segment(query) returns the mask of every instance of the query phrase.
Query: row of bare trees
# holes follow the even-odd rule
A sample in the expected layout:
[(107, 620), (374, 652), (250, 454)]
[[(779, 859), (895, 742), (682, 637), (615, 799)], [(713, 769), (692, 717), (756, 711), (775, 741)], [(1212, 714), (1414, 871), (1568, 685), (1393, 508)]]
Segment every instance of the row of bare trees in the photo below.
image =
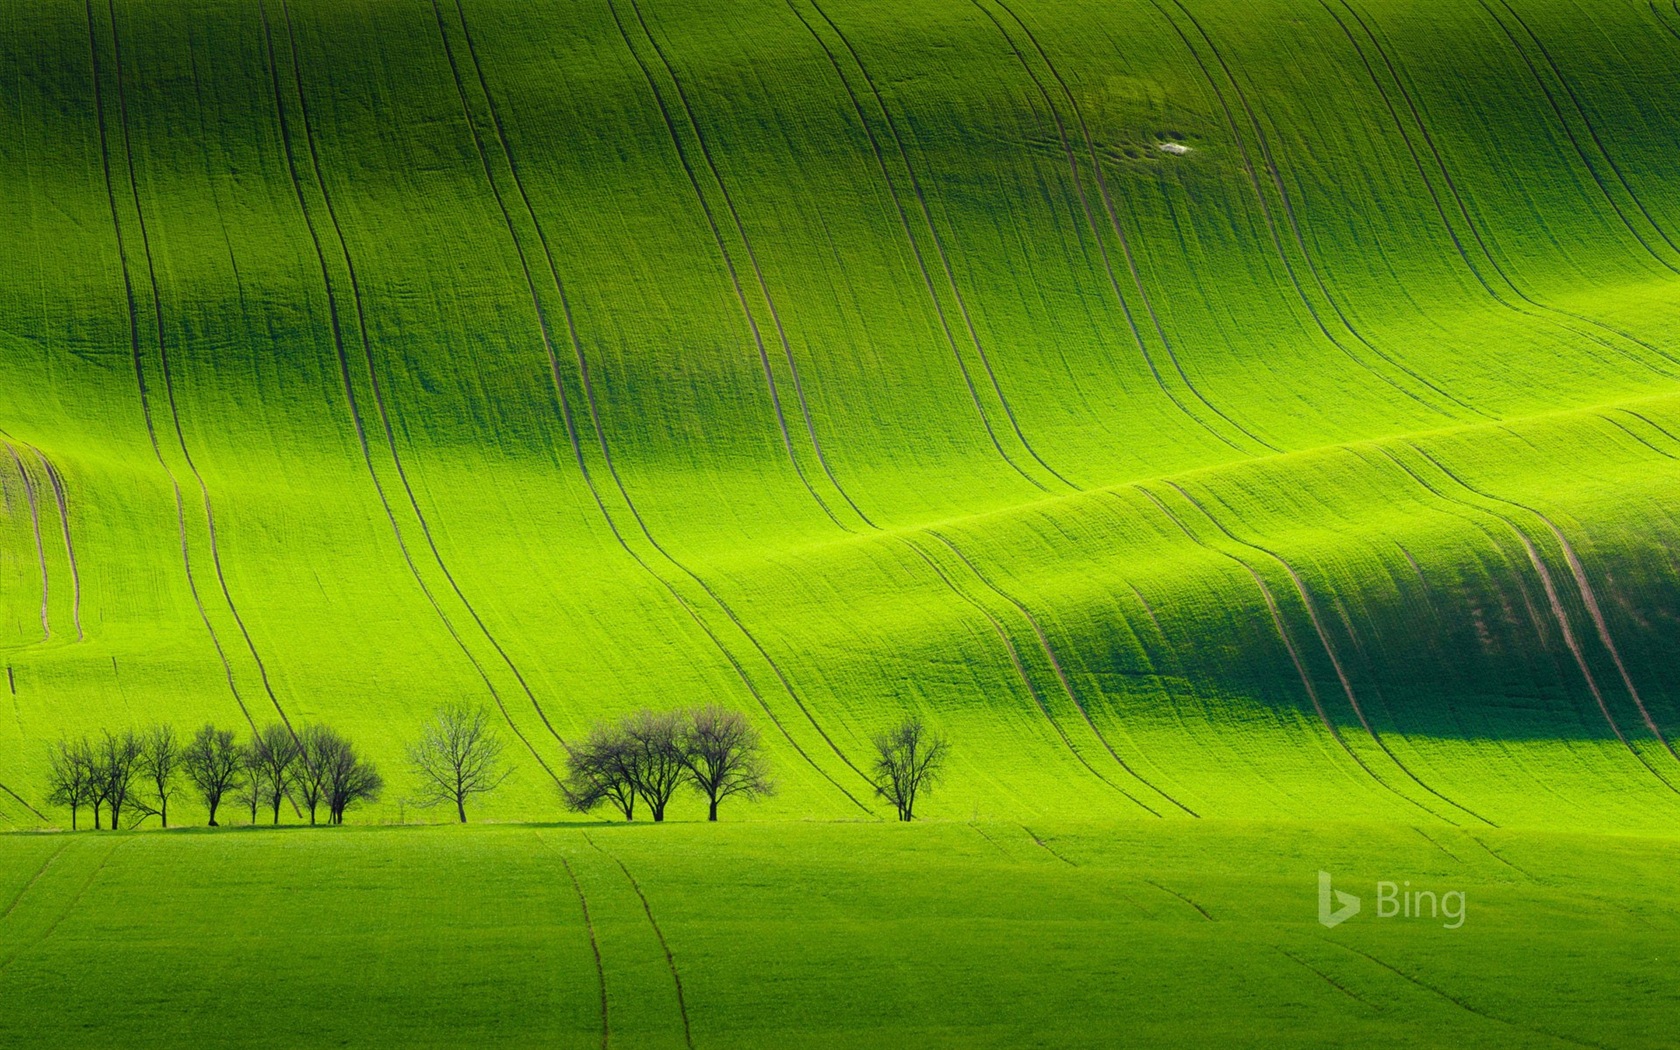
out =
[(567, 806), (584, 813), (608, 804), (628, 820), (633, 820), (638, 800), (644, 803), (656, 823), (664, 820), (669, 801), (684, 784), (707, 798), (709, 820), (717, 821), (719, 804), (732, 797), (755, 799), (775, 792), (761, 748), (759, 734), (740, 713), (713, 704), (680, 711), (638, 711), (613, 724), (597, 724), (582, 743), (569, 748), (568, 777), (561, 791)]
[[(323, 808), (330, 824), (342, 824), (346, 810), (355, 803), (377, 801), (385, 785), (372, 763), (359, 756), (349, 740), (326, 725), (270, 723), (241, 743), (234, 731), (206, 725), (184, 742), (168, 724), (57, 743), (50, 753), (49, 802), (70, 809), (74, 831), (83, 808), (92, 809), (95, 829), (120, 826), (126, 812), (132, 828), (154, 814), (168, 828), (170, 800), (185, 786), (205, 806), (212, 828), (225, 803), (247, 808), (252, 825), (264, 811), (277, 826), (285, 803), (315, 824)], [(687, 786), (706, 799), (709, 821), (717, 821), (720, 804), (729, 798), (757, 799), (776, 793), (758, 732), (741, 713), (714, 705), (662, 712), (641, 710), (614, 723), (598, 723), (580, 743), (568, 746), (567, 776), (560, 790), (566, 806), (585, 813), (606, 805), (633, 821), (639, 803), (660, 823), (677, 791)], [(438, 709), (406, 751), (418, 787), (412, 800), (422, 806), (448, 804), (465, 824), (468, 800), (497, 788), (513, 770), (503, 759), (504, 745), (486, 708), (448, 703)], [(947, 740), (913, 717), (874, 737), (876, 758), (869, 774), (878, 795), (893, 805), (901, 821), (912, 821), (917, 802), (940, 781), (949, 749)]]
[(108, 814), (111, 829), (119, 828), (126, 811), (132, 828), (154, 814), (168, 828), (170, 801), (186, 786), (208, 810), (208, 826), (216, 826), (223, 805), (231, 800), (247, 808), (254, 825), (260, 809), (271, 812), (273, 824), (279, 824), (282, 804), (289, 801), (300, 814), (306, 809), (313, 825), (324, 808), (329, 823), (342, 823), (345, 811), (356, 802), (376, 802), (384, 786), (383, 778), (343, 735), (325, 725), (311, 724), (296, 728), (272, 722), (241, 743), (233, 731), (207, 724), (185, 741), (167, 723), (141, 730), (105, 731), (96, 739), (63, 740), (54, 745), (49, 756), (49, 802), (70, 809), (74, 831), (82, 808), (92, 809), (95, 829), (102, 828), (102, 813)]

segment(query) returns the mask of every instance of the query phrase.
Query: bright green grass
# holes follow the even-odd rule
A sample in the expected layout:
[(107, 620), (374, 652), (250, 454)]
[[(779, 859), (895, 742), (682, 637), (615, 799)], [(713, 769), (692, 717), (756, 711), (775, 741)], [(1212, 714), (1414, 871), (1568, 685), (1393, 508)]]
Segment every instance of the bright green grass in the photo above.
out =
[[(1165, 1038), (1361, 1040), (1531, 1044), (1545, 1032), (1607, 1046), (1661, 1042), (1664, 889), (1680, 814), (1680, 518), (1680, 96), (1680, 8), (1619, 0), (707, 0), (176, 0), (15, 0), (0, 15), (0, 828), (62, 825), (41, 800), (48, 744), (108, 726), (326, 720), (356, 739), (393, 784), (357, 821), (412, 820), (401, 745), (441, 700), (492, 704), (519, 768), (474, 818), (553, 821), (565, 741), (630, 709), (717, 700), (747, 712), (764, 732), (781, 793), (723, 814), (762, 826), (597, 836), (643, 880), (691, 988), (695, 1041), (1045, 1043)], [(523, 1042), (598, 1038), (598, 985), (560, 856), (597, 895), (617, 1041), (678, 1035), (658, 945), (617, 867), (562, 828), (324, 834), (5, 839), (15, 883), (44, 874), (0, 925), (6, 1023), (41, 1042), (172, 1040), (155, 1017), (186, 1012), (200, 1040)], [(1354, 877), (1461, 877), (1478, 908), (1467, 931), (1312, 924), (1311, 873), (1332, 865)], [(952, 765), (921, 830), (831, 824), (881, 816), (862, 776), (873, 732), (911, 712), (952, 737)], [(220, 1005), (265, 1001), (289, 1019), (253, 1035)], [(200, 943), (207, 923), (230, 940), (145, 966), (141, 948)], [(1145, 874), (1203, 903), (1215, 924), (1139, 881)], [(1010, 831), (1025, 821), (1078, 867)]]
[[(1671, 905), (1673, 838), (1433, 829), (1327, 821), (1316, 825), (1211, 821), (1189, 828), (998, 822), (906, 826), (767, 822), (749, 826), (427, 828), (0, 838), (0, 1032), (9, 1046), (601, 1046), (603, 978), (611, 1046), (683, 1047), (684, 1009), (694, 1046), (1414, 1046), (1672, 1046), (1676, 994), (1667, 974), (1679, 932)], [(1377, 916), (1377, 879), (1467, 894), (1465, 921)], [(1317, 871), (1365, 898), (1361, 914), (1330, 930), (1316, 922)]]

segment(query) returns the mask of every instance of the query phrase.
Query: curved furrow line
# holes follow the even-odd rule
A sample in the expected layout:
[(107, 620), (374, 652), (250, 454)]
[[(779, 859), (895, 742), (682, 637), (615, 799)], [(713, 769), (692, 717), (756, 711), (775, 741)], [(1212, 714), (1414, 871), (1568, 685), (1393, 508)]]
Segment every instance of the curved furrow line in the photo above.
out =
[(1194, 817), (1200, 816), (1174, 797), (1137, 772), (1116, 750), (1092, 718), (1087, 708), (1080, 700), (1039, 622), (1026, 605), (999, 587), (974, 564), (961, 550), (942, 534), (929, 529), (926, 533), (942, 544), (988, 589), (1016, 610), (1031, 628), (1044, 655), (1048, 661), (1063, 692), (1078, 711), (1089, 729), (1114, 760), (1126, 773), (1188, 815)]
[[(148, 227), (138, 185), (128, 112), (115, 4), (115, 0), (106, 0), (111, 20), (112, 70), (117, 91), (119, 129), (122, 133), (128, 184), (132, 197), (151, 296), (164, 389), (177, 445), (199, 491), (205, 516), (213, 570), (228, 610), (258, 671), (262, 686), (283, 723), (291, 730), (290, 720), (272, 687), (266, 665), (232, 597), (219, 557), (219, 544), (211, 495), (202, 474), (193, 459), (185, 436), (169, 360), (164, 309)], [(178, 498), (178, 512), (183, 509)]]
[[(1348, 0), (1335, 0), (1360, 25), (1394, 84), (1480, 255), (1498, 278), (1528, 309), (1512, 302), (1493, 287), (1469, 253), (1446, 209), (1406, 126), (1370, 60), (1342, 18), (1329, 6), (1330, 0), (1319, 0), (1355, 49), (1389, 111), (1448, 234), (1464, 264), (1492, 299), (1518, 315), (1546, 322), (1567, 333), (1588, 340), (1666, 379), (1680, 378), (1680, 373), (1666, 371), (1612, 343), (1607, 336), (1614, 336), (1656, 355), (1671, 365), (1676, 360), (1657, 346), (1598, 320), (1540, 302), (1523, 291), (1496, 258), (1447, 165), (1442, 152), (1423, 119), (1420, 108), (1407, 89), (1397, 67), (1375, 29)], [(1564, 317), (1607, 334), (1602, 336), (1580, 330), (1559, 320)]]
[(1659, 727), (1647, 708), (1634, 683), (1615, 644), (1602, 610), (1577, 552), (1561, 530), (1541, 511), (1524, 503), (1491, 494), (1475, 487), (1426, 452), (1414, 445), (1415, 449), (1457, 484), (1483, 498), (1527, 511), (1543, 524), (1559, 545), (1601, 643), (1609, 654), (1628, 693), (1646, 726), (1675, 760), (1680, 763), (1680, 755)]
[[(512, 718), (498, 689), (425, 580), (405, 538), (389, 498), (373, 462), (372, 451), (355, 393), (349, 354), (344, 342), (342, 321), (325, 250), (303, 187), (284, 104), (277, 58), (263, 0), (257, 0), (265, 38), (266, 59), (275, 102), (276, 118), (295, 199), (314, 250), (326, 295), (330, 327), (349, 414), (369, 476), (410, 573), (436, 615), (479, 676), (512, 731), (547, 774), (559, 784), (559, 778)], [(309, 143), (314, 179), (330, 208), (312, 135), (305, 116), (305, 133)], [(302, 86), (294, 37), (292, 48), (293, 67), (301, 102)], [(358, 323), (366, 352), (366, 327), (358, 294), (356, 304)], [(347, 246), (335, 222), (339, 246), (348, 268), (349, 259)], [(286, 10), (289, 38), (291, 34), (289, 14)]]
[(1237, 537), (1200, 502), (1175, 482), (1169, 480), (1162, 482), (1174, 490), (1231, 541), (1265, 555), (1280, 566), (1289, 577), (1336, 675), (1345, 697), (1360, 723), (1372, 740), (1403, 774), (1420, 788), (1447, 804), (1490, 826), (1498, 827), (1494, 822), (1449, 797), (1420, 778), (1392, 749), (1372, 724), (1363, 707), (1319, 614), (1310, 592), (1296, 569), (1282, 556), (1267, 548)]
[[(1378, 348), (1354, 326), (1329, 288), (1308, 247), (1289, 195), (1261, 123), (1235, 75), (1209, 33), (1180, 0), (1169, 0), (1188, 20), (1207, 47), (1232, 90), (1252, 129), (1264, 166), (1277, 193), (1294, 242), (1319, 293), (1330, 306), (1340, 326), (1382, 361), (1464, 410), (1490, 419), (1495, 417), (1452, 394)], [(1453, 419), (1453, 414), (1429, 402), (1359, 356), (1331, 331), (1317, 307), (1308, 295), (1285, 248), (1283, 240), (1236, 118), (1216, 78), (1182, 29), (1157, 0), (1150, 0), (1184, 44), (1215, 94), (1242, 159), (1242, 165), (1256, 196), (1272, 243), (1296, 293), (1322, 335), (1352, 361), (1420, 405)]]
[(1018, 677), (1041, 712), (1070, 754), (1096, 778), (1154, 816), (1161, 817), (1161, 813), (1106, 777), (1094, 767), (1074, 745), (1064, 728), (1050, 710), (1026, 669), (1015, 644), (1003, 626), (984, 605), (961, 591), (932, 558), (913, 541), (906, 538), (905, 544), (920, 557), (947, 587), (982, 615), (1002, 642)]
[[(1549, 568), (1527, 533), (1510, 518), (1468, 501), (1450, 495), (1428, 481), (1386, 447), (1377, 444), (1377, 449), (1419, 485), (1441, 500), (1459, 505), (1492, 517), (1506, 525), (1518, 539), (1540, 579), (1553, 617), (1574, 660), (1600, 712), (1618, 740), (1650, 774), (1671, 791), (1680, 794), (1680, 790), (1650, 763), (1641, 751), (1635, 747), (1617, 721), (1589, 664), (1558, 593)], [(1416, 446), (1408, 443), (1408, 447), (1440, 470), (1439, 463)]]
[[(583, 452), (583, 444), (562, 378), (548, 322), (525, 249), (490, 166), (488, 155), (471, 115), (466, 93), (437, 1), (432, 2), (470, 132), (488, 182), (502, 213), (525, 274), (564, 426), (578, 467), (597, 507), (620, 547), (671, 595), (721, 653), (754, 698), (799, 756), (865, 813), (869, 808), (810, 757), (781, 721), (735, 655), (677, 587), (656, 570), (629, 544), (602, 496)], [(529, 220), (536, 232), (562, 312), (600, 451), (617, 491), (645, 539), (660, 556), (699, 586), (763, 659), (813, 727), (841, 761), (868, 783), (868, 777), (857, 768), (824, 730), (775, 661), (724, 600), (700, 576), (672, 556), (652, 534), (619, 475), (607, 441), (581, 341), (554, 254), (518, 171), (513, 151), (507, 139), (460, 7), (456, 4), (471, 57), (497, 133), (499, 143)]]
[(638, 881), (619, 857), (602, 849), (587, 832), (582, 832), (585, 841), (598, 852), (613, 861), (625, 876), (642, 905), (644, 912), (665, 956), (668, 968), (673, 980), (679, 1012), (682, 1021), (686, 1046), (693, 1050), (692, 1034), (681, 977), (674, 960), (674, 956), (661, 928), (653, 915), (649, 901)]
[[(1615, 198), (1565, 117), (1563, 110), (1525, 48), (1486, 0), (1478, 0), (1520, 56), (1544, 95), (1571, 145), (1620, 221), (1654, 260), (1672, 273), (1680, 274), (1680, 268), (1657, 252), (1638, 229)], [(1672, 252), (1680, 253), (1680, 249), (1657, 222), (1635, 192), (1603, 141), (1581, 102), (1544, 43), (1508, 0), (1498, 0), (1536, 47), (1553, 76), (1564, 91), (1597, 150), (1626, 194), (1640, 214)]]
[(585, 894), (573, 869), (564, 853), (539, 834), (537, 839), (553, 852), (560, 861), (577, 895), (585, 927), (591, 947), (598, 980), (601, 1024), (602, 1028), (601, 1045), (604, 1050), (609, 1047), (611, 1033), (607, 987), (601, 950)]
[[(811, 483), (795, 451), (761, 329), (748, 301), (734, 260), (725, 243), (721, 228), (688, 156), (665, 99), (648, 66), (630, 40), (613, 0), (606, 1), (627, 50), (632, 54), (656, 102), (675, 151), (701, 209), (729, 277), (736, 301), (748, 326), (761, 363), (785, 451), (803, 486), (831, 521), (844, 531), (850, 531)], [(820, 462), (830, 481), (839, 487), (822, 456), (786, 337), (738, 214), (700, 132), (697, 120), (672, 66), (644, 21), (639, 7), (631, 0), (631, 7), (643, 33), (675, 86), (679, 101), (700, 145), (701, 154), (721, 193), (748, 256), (783, 343), (793, 375), (801, 409)], [(841, 494), (861, 518), (862, 513), (841, 488)]]
[[(301, 126), (308, 149), (312, 173), (347, 276), (369, 385), (392, 464), (435, 564), (468, 615), (514, 677), (546, 729), (563, 748), (566, 742), (553, 726), (528, 681), (465, 594), (442, 555), (404, 467), (389, 410), (381, 388), (366, 321), (366, 311), (354, 262), (325, 178), (302, 78), (300, 54), (294, 25), (287, 0), (279, 0), (285, 21)], [(449, 631), (477, 669), (509, 723), (546, 772), (558, 782), (558, 778), (514, 723), (490, 679), (424, 582), (408, 550), (383, 489), (372, 466), (370, 448), (356, 402), (325, 254), (306, 203), (288, 136), (269, 24), (263, 9), (263, 21), (279, 119), (294, 189), (322, 270), (348, 404), (368, 468), (411, 571)]]
[(10, 916), (24, 897), (35, 885), (57, 859), (69, 847), (71, 839), (66, 838), (42, 863), (36, 872), (18, 892), (3, 912), (0, 912), (0, 923)]
[[(910, 161), (907, 146), (874, 79), (850, 40), (815, 0), (806, 0), (840, 41), (865, 82), (890, 132), (965, 329), (1014, 433), (1029, 455), (1045, 470), (1071, 490), (1081, 490), (1048, 465), (1033, 448), (1021, 430), (975, 328), (921, 184)], [(919, 244), (914, 236), (894, 181), (887, 175), (885, 183), (895, 203), (942, 328), (968, 388), (973, 403), (998, 454), (1026, 480), (1047, 493), (1049, 488), (1022, 468), (1002, 446), (957, 343)], [(883, 156), (855, 95), (842, 74), (846, 88), (886, 173)], [(814, 29), (806, 22), (806, 27), (816, 36)]]
[(1636, 433), (1628, 426), (1612, 418), (1608, 414), (1600, 413), (1599, 418), (1617, 429), (1644, 447), (1666, 458), (1673, 460), (1680, 460), (1680, 456), (1659, 447)]
[[(1397, 789), (1375, 771), (1348, 743), (1328, 713), (1289, 633), (1276, 599), (1260, 574), (1244, 560), (1201, 539), (1151, 491), (1140, 485), (1133, 485), (1134, 489), (1142, 494), (1195, 544), (1229, 560), (1246, 571), (1253, 580), (1267, 605), (1274, 627), (1283, 643), (1300, 680), (1322, 724), (1344, 753), (1377, 784), (1395, 796), (1431, 816), (1449, 823), (1455, 823)], [(1111, 493), (1118, 502), (1119, 493)]]
[[(826, 478), (859, 518), (870, 528), (877, 528), (838, 480), (828, 464), (811, 415), (795, 356), (762, 269), (730, 191), (715, 162), (701, 126), (674, 67), (648, 25), (636, 0), (629, 1), (643, 32), (669, 75), (707, 168), (717, 186), (740, 240), (778, 337), (792, 380), (802, 418), (816, 458)], [(717, 225), (713, 221), (712, 229), (736, 287), (737, 296), (753, 330), (790, 457), (803, 478), (803, 471), (793, 453), (763, 343), (737, 276), (733, 263), (724, 247)], [(704, 209), (708, 206), (690, 167), (689, 176)], [(811, 493), (827, 511), (826, 502)]]
[(44, 822), (50, 820), (45, 814), (4, 783), (0, 783), (0, 791), (15, 800), (18, 804)]
[(9, 441), (4, 443), (22, 481), (29, 509), (37, 556), (41, 586), (40, 619), (43, 631), (43, 642), (49, 642), (52, 637), (50, 617), (50, 583), (48, 566), (40, 519), (39, 495), (36, 487), (15, 447)]
[[(1137, 323), (1129, 302), (1121, 291), (1108, 250), (1083, 184), (1076, 155), (1058, 107), (1017, 43), (998, 18), (978, 0), (970, 2), (993, 23), (1040, 94), (1055, 124), (1083, 215), (1097, 245), (1107, 279), (1136, 344), (1158, 387), (1184, 415), (1217, 439), (1240, 453), (1248, 452), (1195, 413), (1166, 384)], [(1078, 122), (1096, 177), (1108, 222), (1121, 246), (1128, 268), (1141, 300), (1173, 366), (1185, 386), (1201, 404), (1248, 439), (1275, 453), (1281, 450), (1265, 441), (1218, 409), (1193, 385), (1173, 350), (1145, 290), (1128, 239), (1114, 211), (1089, 130), (1075, 98), (1043, 48), (1024, 21), (1003, 0), (994, 0), (1020, 27), (1062, 90)]]
[(132, 840), (127, 838), (123, 838), (114, 843), (67, 904), (58, 914), (44, 932), (32, 942), (26, 945), (19, 945), (0, 965), (0, 973), (4, 973), (12, 964), (26, 952), (39, 947), (52, 937), (64, 920), (76, 910), (87, 891), (102, 873), (114, 853)]
[(35, 454), (47, 476), (55, 498), (72, 585), (72, 616), (78, 642), (85, 640), (81, 617), (81, 591), (80, 574), (71, 531), (67, 489), (62, 477), (52, 461), (37, 447), (29, 446)]
[(222, 665), (232, 696), (255, 733), (256, 724), (236, 685), (231, 664), (200, 595), (191, 561), (182, 493), (178, 479), (163, 454), (157, 434), (143, 361), (138, 302), (129, 262), (129, 255), (122, 227), (113, 171), (92, 0), (84, 0), (87, 23), (94, 106), (104, 181), (125, 293), (131, 355), (143, 417), (154, 456), (170, 483), (173, 493), (185, 576), (198, 614)]

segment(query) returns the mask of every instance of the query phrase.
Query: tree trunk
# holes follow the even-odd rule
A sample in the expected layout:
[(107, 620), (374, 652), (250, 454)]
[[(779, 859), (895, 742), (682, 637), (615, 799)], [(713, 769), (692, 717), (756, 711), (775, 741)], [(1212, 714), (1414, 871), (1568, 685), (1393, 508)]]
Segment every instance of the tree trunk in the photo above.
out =
[(77, 831), (77, 816), (78, 808), (76, 805), (72, 805), (72, 830)]
[(280, 810), (280, 800), (277, 795), (273, 801), (272, 814), (272, 824), (277, 827)]
[(93, 803), (93, 810), (95, 818), (95, 831), (102, 830), (101, 818), (100, 814), (101, 812), (99, 802)]
[(208, 826), (213, 827), (217, 827), (216, 814), (217, 807), (219, 803), (219, 798), (209, 802), (209, 821)]
[(309, 808), (310, 812), (310, 825), (315, 827), (317, 822), (316, 817), (317, 803), (312, 801)]
[(167, 796), (160, 796), (161, 805), (160, 810), (160, 814), (161, 824), (163, 828), (167, 829), (168, 825), (167, 806)]
[(709, 801), (709, 811), (708, 820), (715, 823), (718, 819), (718, 807), (719, 803), (717, 797), (711, 797)]
[(465, 824), (467, 820), (464, 809), (464, 801), (458, 797), (457, 800), (457, 807), (459, 822)]

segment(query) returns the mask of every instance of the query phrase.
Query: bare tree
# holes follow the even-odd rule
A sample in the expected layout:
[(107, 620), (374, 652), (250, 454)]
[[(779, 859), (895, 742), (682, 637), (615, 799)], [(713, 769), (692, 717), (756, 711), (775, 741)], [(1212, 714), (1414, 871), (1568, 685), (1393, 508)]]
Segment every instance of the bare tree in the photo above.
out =
[(603, 803), (609, 803), (621, 813), (626, 821), (633, 820), (637, 795), (626, 737), (619, 729), (597, 724), (581, 744), (568, 748), (568, 777), (561, 790), (567, 805), (580, 812), (589, 812)]
[(250, 749), (261, 775), (261, 802), (271, 809), (273, 824), (278, 826), (281, 802), (287, 798), (297, 776), (299, 749), (298, 739), (289, 727), (281, 723), (270, 723), (255, 735)]
[(72, 814), (72, 831), (77, 830), (79, 808), (95, 801), (94, 763), (93, 750), (85, 738), (75, 742), (61, 740), (53, 746), (49, 753), (49, 789), (48, 800), (51, 804), (68, 807)]
[(635, 791), (647, 805), (655, 822), (663, 822), (670, 798), (688, 775), (682, 750), (683, 720), (676, 712), (655, 712), (643, 710), (621, 722), (626, 768)]
[(872, 777), (878, 794), (894, 804), (901, 821), (912, 821), (918, 795), (933, 788), (941, 776), (948, 752), (948, 742), (940, 735), (926, 728), (918, 717), (912, 716), (893, 729), (873, 738), (877, 756)]
[(140, 740), (132, 730), (126, 730), (117, 735), (106, 730), (95, 750), (94, 774), (99, 795), (109, 810), (111, 830), (116, 830), (120, 825), (121, 812), (130, 799), (134, 781), (138, 773), (141, 750)]
[(325, 795), (329, 764), (335, 752), (346, 743), (338, 734), (326, 726), (312, 724), (303, 726), (296, 734), (296, 752), (292, 783), (308, 812), (311, 826), (317, 824), (317, 810)]
[(421, 783), (417, 800), (424, 807), (450, 802), (455, 806), (460, 822), (466, 823), (465, 803), (470, 797), (490, 791), (499, 786), (513, 770), (502, 761), (504, 745), (495, 731), (485, 708), (452, 703), (439, 708), (423, 729), (420, 738), (409, 745), (407, 751), (410, 765)]
[(332, 733), (328, 744), (319, 750), (325, 771), (325, 800), (328, 806), (330, 823), (342, 825), (345, 810), (357, 801), (376, 801), (384, 786), (384, 781), (372, 764), (356, 755), (354, 748), (347, 739)]
[(208, 826), (217, 827), (217, 811), (224, 797), (243, 785), (245, 777), (245, 751), (237, 745), (232, 731), (216, 729), (213, 725), (204, 725), (182, 750), (181, 760), (182, 768), (209, 812)]
[(759, 734), (741, 713), (715, 705), (706, 705), (689, 711), (679, 742), (679, 754), (693, 786), (709, 800), (708, 820), (717, 821), (719, 803), (725, 798), (738, 795), (751, 799), (774, 794), (775, 785), (768, 775), (768, 767), (760, 749)]
[[(183, 749), (171, 725), (159, 724), (141, 734), (138, 770), (151, 787), (157, 802), (156, 811), (163, 827), (168, 828), (168, 802), (175, 789), (182, 771)], [(146, 809), (150, 812), (152, 808), (147, 804)]]
[(265, 765), (254, 744), (241, 748), (242, 773), (238, 786), (238, 801), (249, 811), (249, 824), (256, 825), (258, 811), (267, 795)]

